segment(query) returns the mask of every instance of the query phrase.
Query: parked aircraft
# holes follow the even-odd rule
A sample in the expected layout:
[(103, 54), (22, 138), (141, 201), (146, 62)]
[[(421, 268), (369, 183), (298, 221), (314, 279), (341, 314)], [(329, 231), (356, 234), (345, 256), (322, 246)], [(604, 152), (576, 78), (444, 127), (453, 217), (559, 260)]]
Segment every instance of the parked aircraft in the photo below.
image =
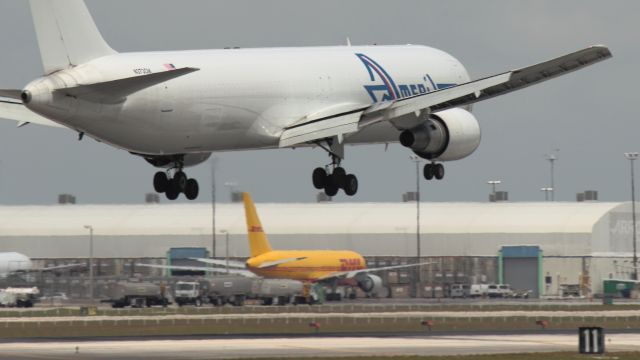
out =
[(471, 111), (471, 104), (551, 79), (611, 57), (609, 49), (604, 46), (593, 46), (535, 65), (472, 81), (463, 65), (456, 59), (443, 51), (420, 45), (380, 46), (351, 46), (117, 53), (103, 39), (82, 0), (29, 0), (45, 74), (21, 89), (0, 90), (0, 95), (9, 99), (0, 102), (0, 117), (17, 121), (19, 127), (31, 123), (68, 128), (78, 132), (80, 140), (85, 135), (141, 157), (154, 166), (167, 169), (154, 174), (154, 189), (173, 201), (183, 192), (188, 199), (196, 199), (199, 191), (197, 180), (188, 178), (183, 169), (205, 161), (213, 151), (303, 147), (312, 146), (328, 152), (330, 164), (316, 168), (312, 174), (313, 185), (332, 197), (342, 188), (347, 195), (355, 195), (358, 189), (358, 179), (341, 166), (345, 156), (344, 145), (398, 142), (429, 162), (422, 169), (426, 180), (444, 178), (443, 162), (461, 159), (473, 154), (480, 142), (480, 125)]
[(26, 255), (16, 252), (0, 252), (0, 278), (5, 278), (10, 275), (24, 273), (42, 271), (51, 271), (65, 269), (74, 267), (85, 266), (82, 264), (71, 264), (48, 267), (40, 268), (34, 268), (31, 259)]
[(341, 282), (350, 282), (356, 284), (364, 291), (368, 293), (379, 294), (383, 289), (383, 282), (380, 277), (370, 273), (380, 271), (413, 267), (427, 264), (429, 262), (373, 268), (367, 268), (365, 259), (362, 255), (354, 251), (344, 250), (273, 250), (265, 233), (254, 204), (248, 193), (243, 193), (247, 230), (251, 256), (245, 263), (214, 259), (198, 258), (202, 262), (222, 266), (227, 266), (241, 270), (246, 269), (259, 276), (267, 278), (293, 279), (308, 282), (319, 282), (334, 286)]

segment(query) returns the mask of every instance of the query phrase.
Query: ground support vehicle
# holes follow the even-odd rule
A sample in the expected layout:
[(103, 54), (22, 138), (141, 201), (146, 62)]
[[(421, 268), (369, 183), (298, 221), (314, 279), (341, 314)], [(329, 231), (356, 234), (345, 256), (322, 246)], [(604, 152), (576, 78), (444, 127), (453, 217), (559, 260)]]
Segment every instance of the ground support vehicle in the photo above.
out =
[(25, 288), (13, 287), (8, 288), (0, 290), (0, 306), (5, 307), (26, 307), (28, 308), (33, 307), (34, 303), (38, 301), (39, 289), (36, 287)]
[(263, 278), (254, 280), (252, 290), (253, 296), (261, 301), (263, 305), (286, 305), (291, 303), (297, 295), (302, 294), (304, 286), (302, 282), (296, 280), (282, 279), (266, 279)]
[(135, 307), (166, 306), (170, 303), (166, 296), (166, 285), (157, 285), (152, 283), (142, 282), (118, 282), (109, 284), (107, 292), (109, 298), (101, 301), (107, 303), (111, 303), (113, 308), (120, 308), (128, 306)]
[(250, 295), (255, 278), (251, 278), (242, 276), (218, 276), (209, 280), (209, 290), (207, 294), (210, 303), (216, 306), (221, 306), (229, 303), (235, 306), (240, 306), (244, 305), (245, 301)]
[(199, 281), (178, 281), (174, 287), (174, 299), (175, 303), (179, 306), (187, 305), (188, 304), (192, 304), (199, 308), (202, 304), (209, 301), (206, 292), (206, 286), (205, 282)]

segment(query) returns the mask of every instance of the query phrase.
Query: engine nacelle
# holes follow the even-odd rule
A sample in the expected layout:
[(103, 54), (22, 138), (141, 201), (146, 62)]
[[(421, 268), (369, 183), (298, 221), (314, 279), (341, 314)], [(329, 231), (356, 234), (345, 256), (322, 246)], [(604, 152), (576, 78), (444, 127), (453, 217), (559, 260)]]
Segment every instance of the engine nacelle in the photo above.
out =
[(403, 131), (400, 136), (400, 141), (403, 146), (411, 148), (418, 156), (430, 160), (450, 161), (464, 158), (472, 154), (480, 144), (481, 134), (479, 123), (473, 114), (461, 108), (454, 108), (431, 114), (428, 120), (422, 124), (414, 128)]
[(186, 167), (194, 166), (208, 160), (212, 153), (196, 153), (194, 154), (188, 154), (151, 156), (147, 155), (143, 156), (146, 161), (155, 167), (170, 168), (174, 166), (176, 162), (182, 161), (183, 166)]
[(375, 294), (373, 295), (381, 294), (384, 289), (383, 280), (379, 276), (370, 274), (363, 274), (356, 277), (357, 282), (359, 288), (368, 294)]

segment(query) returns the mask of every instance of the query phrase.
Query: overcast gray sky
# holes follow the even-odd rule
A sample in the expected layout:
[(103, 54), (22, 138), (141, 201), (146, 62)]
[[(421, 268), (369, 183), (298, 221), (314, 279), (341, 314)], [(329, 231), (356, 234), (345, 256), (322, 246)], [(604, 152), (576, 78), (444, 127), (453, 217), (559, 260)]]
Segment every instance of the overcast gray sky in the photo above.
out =
[[(615, 58), (560, 78), (476, 105), (473, 110), (482, 125), (483, 139), (479, 149), (470, 158), (446, 164), (447, 176), (443, 182), (421, 182), (423, 199), (437, 201), (485, 201), (490, 190), (485, 181), (499, 178), (513, 201), (543, 200), (540, 188), (549, 185), (549, 166), (544, 155), (560, 148), (556, 172), (557, 200), (574, 201), (576, 191), (599, 189), (601, 200), (616, 201), (629, 199), (629, 165), (622, 155), (626, 151), (640, 151), (637, 86), (639, 78), (637, 68), (640, 1), (422, 1), (248, 1), (88, 0), (88, 6), (106, 40), (118, 51), (138, 51), (241, 47), (341, 45), (349, 35), (353, 44), (423, 44), (442, 49), (457, 57), (475, 78), (543, 61), (592, 44), (607, 44)], [(33, 126), (16, 129), (14, 122), (0, 121), (0, 204), (52, 204), (62, 192), (75, 194), (80, 203), (142, 203), (145, 193), (153, 191), (151, 181), (155, 169), (141, 159), (92, 140), (77, 141), (77, 135), (71, 131)], [(251, 191), (256, 201), (312, 201), (316, 193), (309, 178), (313, 168), (328, 161), (322, 150), (300, 149), (218, 153), (216, 172), (219, 200), (229, 200), (225, 182), (236, 181), (241, 189)], [(399, 201), (403, 192), (415, 188), (414, 166), (408, 159), (411, 152), (396, 143), (386, 150), (380, 145), (348, 147), (344, 166), (360, 178), (360, 190), (354, 198), (338, 195), (336, 201)], [(20, 88), (43, 72), (27, 1), (0, 0), (0, 88)], [(187, 171), (201, 183), (200, 201), (210, 201), (210, 163), (205, 163)]]

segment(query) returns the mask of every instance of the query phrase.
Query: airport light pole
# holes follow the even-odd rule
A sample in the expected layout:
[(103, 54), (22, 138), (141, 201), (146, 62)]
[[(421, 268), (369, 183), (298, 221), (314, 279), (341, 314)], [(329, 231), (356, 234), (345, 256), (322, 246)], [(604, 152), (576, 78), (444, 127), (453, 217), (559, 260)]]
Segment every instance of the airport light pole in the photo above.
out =
[(215, 165), (216, 159), (213, 155), (211, 162), (211, 180), (212, 184), (211, 189), (211, 194), (212, 216), (212, 245), (211, 258), (215, 260), (216, 254), (216, 198), (215, 175)]
[(89, 280), (90, 284), (89, 285), (89, 289), (90, 299), (93, 300), (94, 298), (94, 284), (93, 261), (93, 234), (94, 228), (90, 225), (85, 225), (84, 228), (89, 230)]
[(631, 190), (632, 214), (632, 233), (633, 255), (633, 280), (638, 280), (637, 254), (636, 227), (635, 187), (634, 174), (634, 161), (638, 158), (639, 154), (638, 152), (630, 152), (624, 154), (626, 158), (630, 161)]
[[(550, 163), (550, 187), (548, 187), (551, 197), (551, 201), (555, 201), (555, 184), (554, 167), (555, 161), (559, 160), (558, 159), (558, 156), (554, 153), (550, 154), (546, 154), (546, 158)], [(557, 153), (560, 149), (556, 149), (555, 152)]]
[(495, 199), (496, 191), (496, 186), (500, 184), (501, 184), (501, 180), (491, 180), (486, 182), (488, 183), (487, 184), (491, 185), (492, 189), (492, 193), (494, 201), (497, 199)]
[(549, 201), (549, 193), (553, 193), (553, 188), (551, 187), (544, 187), (540, 189), (545, 195), (545, 201)]
[[(416, 263), (420, 263), (421, 255), (421, 249), (420, 226), (420, 166), (423, 160), (419, 157), (414, 155), (409, 157), (411, 161), (415, 162), (416, 176), (416, 242)], [(417, 298), (421, 287), (421, 266), (416, 267), (417, 274), (416, 278), (417, 282), (416, 287), (416, 296)]]
[(229, 232), (226, 230), (221, 230), (220, 232), (223, 234), (225, 234), (225, 251), (226, 267), (226, 271), (228, 275), (229, 271)]

